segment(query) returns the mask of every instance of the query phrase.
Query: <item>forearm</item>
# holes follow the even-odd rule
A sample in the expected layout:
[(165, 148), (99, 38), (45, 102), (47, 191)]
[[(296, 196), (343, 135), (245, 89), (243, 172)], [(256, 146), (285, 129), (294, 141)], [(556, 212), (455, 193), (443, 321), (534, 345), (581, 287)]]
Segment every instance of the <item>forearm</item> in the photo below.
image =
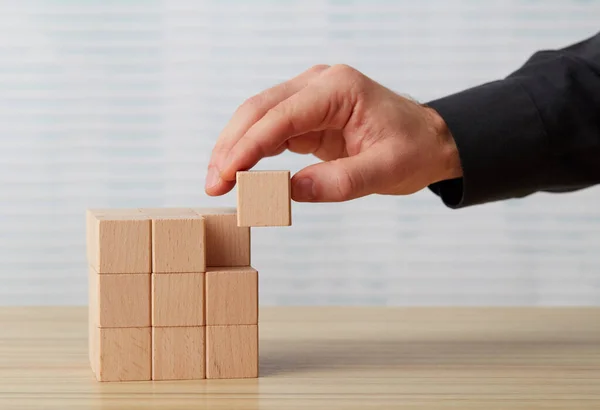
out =
[(560, 50), (538, 52), (522, 67), (504, 79), (486, 84), (428, 103), (445, 121), (456, 143), (463, 174), (461, 178), (433, 184), (430, 188), (440, 196), (448, 206), (456, 208), (529, 195), (541, 191), (561, 191), (581, 189), (600, 183), (600, 34), (583, 42)]

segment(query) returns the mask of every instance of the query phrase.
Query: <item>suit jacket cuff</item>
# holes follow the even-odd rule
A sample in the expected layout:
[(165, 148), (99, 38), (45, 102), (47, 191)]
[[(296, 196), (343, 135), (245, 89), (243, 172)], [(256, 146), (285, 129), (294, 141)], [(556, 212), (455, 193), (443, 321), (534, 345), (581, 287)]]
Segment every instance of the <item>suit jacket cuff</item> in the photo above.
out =
[(529, 195), (539, 188), (539, 176), (544, 170), (550, 149), (542, 121), (536, 107), (527, 91), (517, 79), (507, 79), (482, 85), (428, 103), (427, 105), (436, 110), (445, 121), (457, 144), (463, 173), (463, 178), (435, 183), (429, 187), (450, 208), (459, 208)]

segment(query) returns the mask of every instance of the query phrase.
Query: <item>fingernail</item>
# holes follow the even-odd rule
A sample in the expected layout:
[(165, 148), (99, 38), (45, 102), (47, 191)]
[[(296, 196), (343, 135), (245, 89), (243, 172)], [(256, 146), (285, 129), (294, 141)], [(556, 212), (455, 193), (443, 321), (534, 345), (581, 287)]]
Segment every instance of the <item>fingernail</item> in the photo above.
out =
[(315, 186), (313, 180), (309, 178), (303, 178), (298, 181), (294, 186), (294, 197), (298, 200), (312, 200), (316, 197)]
[(219, 182), (219, 174), (217, 169), (211, 166), (208, 170), (206, 181), (206, 189), (212, 188), (214, 186)]

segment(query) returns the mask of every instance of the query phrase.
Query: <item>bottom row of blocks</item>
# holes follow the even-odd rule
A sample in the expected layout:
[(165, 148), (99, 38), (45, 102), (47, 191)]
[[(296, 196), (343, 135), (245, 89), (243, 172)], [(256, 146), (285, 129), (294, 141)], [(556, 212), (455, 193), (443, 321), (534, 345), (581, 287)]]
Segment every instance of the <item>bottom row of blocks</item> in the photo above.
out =
[(166, 327), (122, 328), (96, 328), (91, 343), (91, 367), (99, 381), (134, 381), (157, 380), (174, 380), (254, 378), (258, 377), (258, 325), (236, 325), (232, 326)]

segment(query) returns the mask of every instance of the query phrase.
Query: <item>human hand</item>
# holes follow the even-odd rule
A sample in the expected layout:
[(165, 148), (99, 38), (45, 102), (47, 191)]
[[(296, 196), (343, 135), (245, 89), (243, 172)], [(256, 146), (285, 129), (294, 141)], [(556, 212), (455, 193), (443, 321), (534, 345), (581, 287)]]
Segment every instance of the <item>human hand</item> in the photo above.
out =
[(292, 199), (299, 202), (333, 202), (346, 201), (372, 194), (405, 195), (415, 193), (432, 183), (461, 176), (460, 163), (456, 145), (443, 120), (434, 110), (398, 95), (352, 68), (344, 65), (316, 66), (294, 78), (252, 97), (239, 107), (219, 137), (211, 155), (207, 177), (206, 193), (213, 196), (222, 195), (230, 191), (235, 185), (236, 171), (252, 169), (262, 158), (278, 155), (287, 149), (298, 154), (311, 154), (324, 161), (304, 168), (292, 177)]

